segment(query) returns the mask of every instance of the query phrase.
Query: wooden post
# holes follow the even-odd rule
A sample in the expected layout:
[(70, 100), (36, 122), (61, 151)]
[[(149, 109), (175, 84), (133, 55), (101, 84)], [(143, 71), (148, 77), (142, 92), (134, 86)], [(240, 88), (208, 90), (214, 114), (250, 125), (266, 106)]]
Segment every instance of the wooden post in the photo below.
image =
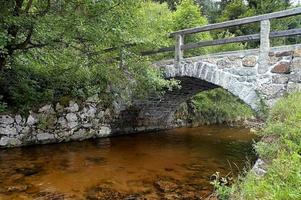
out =
[(267, 72), (268, 70), (269, 55), (270, 47), (270, 21), (268, 20), (265, 20), (261, 21), (260, 40), (260, 45), (258, 63), (258, 72), (259, 74), (263, 74)]
[(179, 63), (183, 58), (183, 50), (181, 48), (184, 43), (184, 36), (179, 34), (180, 35), (176, 35), (175, 53), (175, 59), (176, 63)]

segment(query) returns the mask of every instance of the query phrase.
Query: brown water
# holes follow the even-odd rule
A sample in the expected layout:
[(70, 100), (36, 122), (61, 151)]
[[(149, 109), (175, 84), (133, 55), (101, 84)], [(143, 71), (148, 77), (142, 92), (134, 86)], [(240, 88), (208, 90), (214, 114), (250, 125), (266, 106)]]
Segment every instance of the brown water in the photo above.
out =
[(0, 200), (17, 199), (17, 200), (30, 199), (48, 200), (73, 199), (159, 199), (163, 198), (170, 199), (196, 199), (206, 196), (212, 191), (212, 187), (209, 183), (211, 175), (218, 171), (225, 175), (232, 171), (234, 175), (244, 167), (248, 157), (252, 159), (252, 141), (255, 137), (246, 129), (242, 129), (219, 126), (211, 126), (198, 128), (184, 128), (157, 133), (131, 135), (102, 139), (53, 145), (36, 146), (23, 148), (0, 150)]

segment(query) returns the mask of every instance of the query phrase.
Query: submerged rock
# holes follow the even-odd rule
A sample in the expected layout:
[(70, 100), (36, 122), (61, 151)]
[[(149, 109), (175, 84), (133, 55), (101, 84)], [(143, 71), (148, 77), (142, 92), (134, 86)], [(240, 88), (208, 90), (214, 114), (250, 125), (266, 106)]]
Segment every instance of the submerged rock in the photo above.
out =
[(116, 191), (112, 189), (99, 186), (98, 186), (88, 189), (86, 196), (86, 199), (91, 200), (120, 200), (125, 198), (125, 196), (119, 192)]
[(74, 200), (77, 199), (73, 196), (68, 196), (64, 194), (56, 192), (41, 192), (36, 195), (35, 196), (34, 200)]
[(34, 175), (42, 171), (42, 167), (38, 166), (31, 166), (27, 167), (19, 168), (15, 169), (16, 172), (24, 175), (25, 176), (29, 176)]
[(142, 194), (128, 194), (117, 191), (111, 188), (99, 186), (95, 186), (87, 190), (86, 195), (86, 199), (91, 200), (146, 200), (146, 198), (144, 198)]
[(27, 190), (32, 186), (28, 184), (16, 184), (14, 185), (8, 186), (6, 192), (10, 193), (11, 192), (23, 192)]
[(159, 191), (164, 192), (170, 192), (175, 191), (178, 187), (179, 186), (175, 183), (171, 181), (167, 180), (158, 180), (160, 181), (156, 181), (154, 184), (154, 185)]

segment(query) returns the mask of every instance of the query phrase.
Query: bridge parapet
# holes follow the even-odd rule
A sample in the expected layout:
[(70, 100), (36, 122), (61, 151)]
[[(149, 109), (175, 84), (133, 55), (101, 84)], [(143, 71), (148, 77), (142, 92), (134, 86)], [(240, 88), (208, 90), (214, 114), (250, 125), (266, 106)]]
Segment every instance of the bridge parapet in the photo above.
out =
[(181, 88), (168, 91), (162, 96), (151, 96), (143, 100), (137, 100), (130, 110), (125, 110), (122, 124), (118, 124), (122, 131), (141, 131), (170, 128), (174, 126), (173, 116), (179, 105), (198, 93), (203, 91), (221, 87), (229, 91), (250, 106), (255, 110), (260, 110), (261, 102), (266, 102), (268, 106), (272, 106), (279, 98), (288, 93), (295, 91), (301, 91), (301, 45), (295, 45), (291, 46), (287, 46), (272, 48), (268, 55), (268, 70), (263, 74), (258, 73), (259, 62), (258, 49), (224, 53), (183, 59), (180, 63), (170, 60), (161, 61), (154, 64), (154, 66), (163, 70), (165, 74), (166, 78), (173, 78), (181, 81)]
[(200, 79), (226, 89), (252, 107), (253, 109), (258, 110), (259, 102), (260, 100), (264, 100), (268, 106), (272, 106), (278, 98), (289, 92), (296, 90), (301, 90), (301, 45), (292, 45), (272, 48), (268, 55), (266, 69), (267, 69), (265, 73), (259, 73), (258, 69), (260, 66), (260, 58), (258, 49), (240, 51), (208, 55), (184, 59), (179, 63), (175, 62), (172, 60), (162, 61), (155, 64), (156, 67), (160, 67), (164, 71), (167, 78), (182, 77), (192, 77)]

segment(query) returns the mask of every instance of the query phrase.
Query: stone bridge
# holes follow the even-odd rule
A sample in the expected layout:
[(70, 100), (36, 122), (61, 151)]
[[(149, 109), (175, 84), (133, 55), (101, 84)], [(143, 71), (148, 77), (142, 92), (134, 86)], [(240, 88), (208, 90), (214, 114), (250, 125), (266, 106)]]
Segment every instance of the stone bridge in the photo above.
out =
[(259, 111), (264, 104), (270, 107), (282, 96), (293, 91), (301, 91), (301, 45), (295, 45), (272, 48), (269, 52), (264, 72), (260, 72), (260, 65), (259, 50), (248, 50), (209, 55), (183, 59), (180, 63), (170, 60), (162, 61), (154, 64), (154, 67), (159, 68), (163, 70), (166, 78), (171, 78), (179, 80), (181, 87), (167, 92), (161, 96), (151, 96), (142, 101), (138, 101), (129, 109), (124, 112), (126, 116), (122, 117), (123, 119), (122, 124), (118, 124), (119, 127), (123, 127), (121, 131), (127, 131), (132, 132), (133, 127), (137, 131), (143, 131), (169, 128), (172, 126), (173, 116), (179, 105), (198, 93), (203, 91), (221, 87), (235, 95), (254, 110)]
[[(142, 101), (136, 101), (131, 108), (123, 112), (117, 126), (123, 131), (141, 131), (157, 129), (165, 129), (172, 126), (173, 116), (179, 105), (201, 91), (209, 90), (214, 88), (221, 87), (227, 90), (247, 104), (255, 111), (259, 111), (266, 106), (271, 107), (279, 98), (288, 93), (295, 90), (301, 90), (301, 45), (295, 45), (270, 48), (270, 39), (273, 38), (301, 35), (301, 28), (271, 32), (270, 20), (293, 16), (301, 14), (301, 7), (291, 9), (262, 15), (228, 21), (204, 26), (181, 30), (171, 33), (170, 36), (175, 37), (175, 45), (171, 47), (166, 47), (155, 51), (145, 52), (141, 53), (144, 55), (171, 51), (175, 51), (175, 59), (155, 63), (153, 67), (160, 68), (164, 73), (166, 78), (180, 80), (181, 84), (181, 88), (168, 91), (161, 97), (153, 95)], [(184, 44), (184, 39), (187, 35), (248, 24), (260, 22), (260, 33), (213, 40)], [(251, 41), (260, 41), (259, 49), (248, 50), (215, 54), (190, 58), (184, 58), (184, 50), (195, 49), (195, 48), (240, 42), (249, 42)]]

